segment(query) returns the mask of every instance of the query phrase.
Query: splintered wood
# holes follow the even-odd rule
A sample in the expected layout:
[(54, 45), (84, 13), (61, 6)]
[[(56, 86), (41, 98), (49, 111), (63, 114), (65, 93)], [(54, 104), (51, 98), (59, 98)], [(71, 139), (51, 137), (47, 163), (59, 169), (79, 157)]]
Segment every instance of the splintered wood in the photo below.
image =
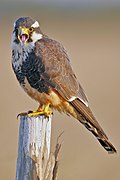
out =
[(16, 180), (57, 180), (58, 159), (58, 156), (61, 145), (57, 141), (55, 152), (50, 154), (51, 129), (51, 127), (52, 115), (48, 117), (47, 117), (43, 115), (41, 116), (29, 117), (26, 115), (20, 117), (19, 139), (18, 146), (18, 154), (16, 172)]

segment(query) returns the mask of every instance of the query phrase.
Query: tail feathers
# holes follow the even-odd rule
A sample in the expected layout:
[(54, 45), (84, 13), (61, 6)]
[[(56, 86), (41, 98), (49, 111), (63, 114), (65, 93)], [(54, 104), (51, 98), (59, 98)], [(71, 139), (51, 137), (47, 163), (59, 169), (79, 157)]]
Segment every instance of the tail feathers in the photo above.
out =
[(90, 108), (83, 104), (79, 99), (75, 99), (75, 100), (71, 102), (71, 105), (75, 108), (77, 115), (79, 121), (96, 137), (99, 142), (103, 147), (104, 149), (108, 151), (108, 153), (115, 153), (116, 151), (115, 147), (109, 142), (108, 138), (104, 132), (101, 127), (96, 120), (91, 111)]
[(100, 131), (94, 127), (92, 126), (90, 126), (92, 125), (88, 123), (90, 122), (87, 122), (84, 124), (87, 129), (92, 132), (92, 134), (96, 137), (99, 142), (103, 147), (104, 149), (108, 151), (108, 153), (115, 153), (116, 151), (116, 150), (113, 145), (109, 142), (108, 138), (101, 133), (101, 131)]

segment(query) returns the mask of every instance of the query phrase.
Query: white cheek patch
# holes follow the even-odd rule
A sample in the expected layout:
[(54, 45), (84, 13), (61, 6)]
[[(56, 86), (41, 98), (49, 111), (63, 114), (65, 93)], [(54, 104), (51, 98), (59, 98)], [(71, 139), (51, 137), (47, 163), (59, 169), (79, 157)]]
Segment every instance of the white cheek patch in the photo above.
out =
[(16, 26), (16, 20), (14, 23), (14, 29)]
[(36, 28), (40, 27), (39, 26), (39, 24), (36, 20), (34, 24), (33, 23), (31, 27)]
[(41, 37), (44, 35), (40, 34), (39, 34), (35, 32), (33, 32), (32, 37), (32, 39), (34, 43), (39, 40), (43, 38)]

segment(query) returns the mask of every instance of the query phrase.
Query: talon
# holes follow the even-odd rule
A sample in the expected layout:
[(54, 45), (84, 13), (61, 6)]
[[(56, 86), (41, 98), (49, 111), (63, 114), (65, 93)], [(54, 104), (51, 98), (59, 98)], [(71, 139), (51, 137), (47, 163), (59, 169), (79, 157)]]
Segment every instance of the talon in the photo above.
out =
[(41, 108), (43, 107), (39, 107), (37, 111), (33, 111), (29, 110), (28, 112), (19, 113), (17, 116), (17, 120), (19, 116), (24, 116), (28, 115), (29, 117), (33, 116), (42, 115), (48, 116), (47, 117), (53, 114), (53, 111), (48, 109), (50, 108), (49, 107), (50, 103), (46, 104), (46, 105), (44, 109)]
[(17, 116), (17, 120), (19, 117), (20, 116), (25, 116), (29, 114), (26, 112), (22, 112), (24, 113), (19, 113)]
[(20, 116), (27, 116), (29, 114), (33, 113), (35, 111), (29, 110), (28, 112), (24, 112), (20, 113), (17, 115), (17, 120), (19, 117)]
[(50, 103), (48, 103), (43, 110), (40, 106), (37, 111), (33, 111), (29, 113), (28, 114), (29, 117), (34, 116), (40, 115), (44, 115), (48, 117), (49, 115), (53, 114), (53, 111), (48, 109), (50, 108), (49, 107)]
[(29, 110), (27, 114), (33, 113), (35, 111)]

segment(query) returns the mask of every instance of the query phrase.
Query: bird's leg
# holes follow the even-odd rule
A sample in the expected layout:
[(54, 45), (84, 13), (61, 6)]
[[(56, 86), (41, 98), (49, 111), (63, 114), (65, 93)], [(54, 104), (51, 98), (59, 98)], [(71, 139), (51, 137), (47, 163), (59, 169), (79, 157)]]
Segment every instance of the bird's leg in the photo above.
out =
[(44, 109), (44, 113), (47, 117), (48, 116), (54, 113), (53, 112), (53, 111), (49, 109), (50, 103), (47, 103)]
[(41, 106), (40, 105), (37, 111), (35, 111), (28, 113), (28, 116), (33, 116), (40, 115), (44, 115), (48, 116), (52, 114), (53, 114), (52, 110), (49, 110), (49, 107), (50, 103), (47, 103), (44, 109), (43, 110)]
[(40, 104), (37, 110), (39, 112), (43, 112), (42, 104), (41, 106)]

